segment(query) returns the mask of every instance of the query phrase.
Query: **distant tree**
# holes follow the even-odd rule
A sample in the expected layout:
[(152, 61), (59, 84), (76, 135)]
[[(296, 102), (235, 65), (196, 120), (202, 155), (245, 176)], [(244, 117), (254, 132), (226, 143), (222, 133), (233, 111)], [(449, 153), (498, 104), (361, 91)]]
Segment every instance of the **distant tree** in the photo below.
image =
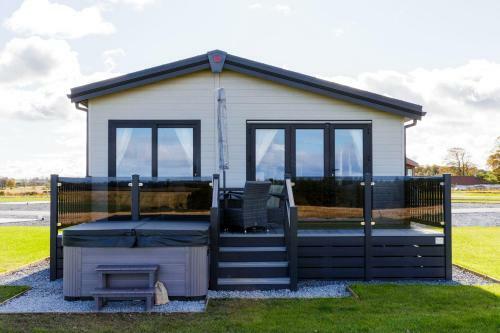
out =
[(500, 180), (500, 135), (496, 140), (494, 149), (492, 151), (491, 155), (489, 156), (487, 160), (487, 164), (497, 179)]
[(11, 189), (15, 187), (16, 186), (16, 182), (15, 179), (7, 179), (6, 183), (6, 187), (11, 188)]
[(445, 161), (447, 166), (451, 167), (452, 174), (460, 176), (470, 176), (477, 172), (477, 168), (475, 166), (472, 162), (469, 153), (463, 148), (459, 147), (449, 148)]
[(0, 188), (5, 188), (6, 186), (7, 178), (5, 177), (0, 177)]
[(496, 184), (500, 183), (500, 179), (491, 171), (485, 170), (479, 170), (476, 175), (478, 177), (489, 183)]
[(419, 166), (415, 168), (415, 175), (420, 176), (434, 176), (439, 174), (442, 172), (440, 172), (442, 167), (437, 165), (422, 165), (424, 166)]

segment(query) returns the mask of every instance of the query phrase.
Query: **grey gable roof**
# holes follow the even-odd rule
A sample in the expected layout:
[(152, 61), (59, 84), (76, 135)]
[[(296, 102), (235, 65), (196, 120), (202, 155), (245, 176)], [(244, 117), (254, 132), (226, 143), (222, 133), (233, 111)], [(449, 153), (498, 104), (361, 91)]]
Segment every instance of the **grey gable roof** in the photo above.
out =
[(220, 72), (226, 69), (259, 78), (326, 96), (364, 106), (414, 119), (419, 119), (426, 114), (422, 110), (422, 106), (396, 99), (346, 86), (276, 67), (235, 56), (219, 50), (215, 50), (205, 54), (135, 72), (109, 79), (73, 88), (68, 96), (75, 103), (86, 103), (89, 99), (164, 80), (203, 70), (211, 69), (215, 73)]

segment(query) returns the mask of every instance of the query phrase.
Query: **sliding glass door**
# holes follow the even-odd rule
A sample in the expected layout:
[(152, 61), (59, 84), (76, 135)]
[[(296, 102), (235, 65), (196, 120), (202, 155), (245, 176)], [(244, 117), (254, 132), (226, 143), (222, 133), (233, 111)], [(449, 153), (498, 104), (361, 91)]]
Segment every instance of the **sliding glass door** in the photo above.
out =
[(324, 142), (325, 138), (325, 130), (321, 128), (317, 129), (309, 129), (295, 128), (295, 161), (294, 165), (295, 173), (294, 171), (296, 177), (323, 177), (325, 173), (325, 146)]
[(295, 201), (298, 207), (299, 228), (304, 229), (343, 229), (357, 235), (363, 235), (363, 187), (359, 185), (363, 180), (363, 173), (371, 171), (371, 161), (370, 124), (338, 124), (334, 123), (310, 124), (248, 124), (248, 132), (247, 145), (248, 149), (247, 180), (281, 180), (288, 174), (293, 178)]
[(285, 129), (270, 129), (256, 129), (255, 134), (255, 180), (284, 179), (285, 173)]
[(109, 121), (109, 139), (108, 146), (109, 150), (108, 171), (109, 176), (126, 177), (136, 174), (145, 177), (166, 177), (171, 178), (200, 176), (200, 121), (154, 121), (144, 120), (137, 121), (131, 120), (129, 121)]

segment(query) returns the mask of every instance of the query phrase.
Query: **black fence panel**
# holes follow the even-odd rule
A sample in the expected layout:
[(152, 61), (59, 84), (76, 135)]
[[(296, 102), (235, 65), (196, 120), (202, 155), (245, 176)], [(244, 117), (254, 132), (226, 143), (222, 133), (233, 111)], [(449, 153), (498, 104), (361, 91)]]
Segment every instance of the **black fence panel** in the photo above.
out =
[(129, 220), (131, 217), (131, 179), (125, 178), (63, 178), (59, 178), (57, 201), (58, 199), (58, 217), (59, 229), (74, 225), (91, 221), (104, 220)]
[(364, 178), (358, 177), (321, 177), (319, 178), (296, 178), (292, 180), (295, 184), (293, 189), (295, 201), (298, 211), (298, 226), (302, 229), (334, 229), (349, 228), (362, 229), (363, 213), (364, 204), (362, 183)]
[(184, 216), (191, 218), (198, 216), (203, 217), (209, 216), (212, 200), (211, 178), (178, 179), (166, 178), (140, 178), (140, 201), (139, 205), (141, 218), (181, 218)]
[(443, 177), (395, 177), (383, 176), (381, 177), (374, 177), (373, 194), (372, 199), (373, 203), (372, 212), (372, 218), (375, 222), (374, 229), (388, 228), (391, 229), (407, 229), (419, 227), (429, 227), (442, 229), (444, 225), (443, 204), (444, 200), (443, 193)]

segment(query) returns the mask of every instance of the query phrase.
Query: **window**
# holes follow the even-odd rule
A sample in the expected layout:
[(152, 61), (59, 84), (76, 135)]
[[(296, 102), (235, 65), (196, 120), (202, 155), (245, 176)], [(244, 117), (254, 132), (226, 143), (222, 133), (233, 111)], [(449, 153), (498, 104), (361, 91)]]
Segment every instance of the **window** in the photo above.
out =
[(158, 128), (158, 176), (181, 177), (188, 177), (193, 175), (193, 128)]
[(136, 174), (145, 177), (187, 177), (200, 176), (200, 121), (160, 121), (138, 120), (116, 121), (110, 120), (109, 125), (109, 161), (108, 172), (109, 176), (126, 177)]
[(152, 132), (151, 128), (116, 128), (116, 176), (121, 177), (129, 176), (133, 174), (137, 174), (149, 177), (151, 176), (152, 152)]

